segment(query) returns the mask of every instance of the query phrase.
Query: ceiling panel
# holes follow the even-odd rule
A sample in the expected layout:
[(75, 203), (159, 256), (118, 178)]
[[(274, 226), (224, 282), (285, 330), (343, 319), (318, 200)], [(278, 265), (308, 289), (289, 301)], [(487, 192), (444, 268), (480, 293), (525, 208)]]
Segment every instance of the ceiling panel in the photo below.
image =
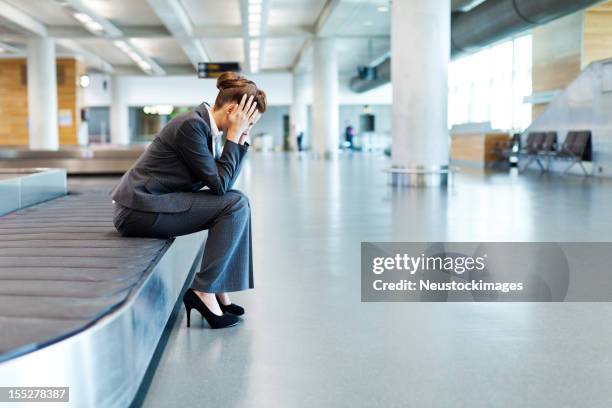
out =
[(326, 0), (271, 0), (268, 19), (269, 26), (288, 26), (292, 25), (305, 26), (313, 26), (326, 2)]
[(292, 65), (297, 54), (305, 41), (303, 39), (295, 38), (268, 38), (265, 43), (263, 56), (261, 65), (262, 69), (273, 69), (286, 68)]
[(192, 21), (194, 25), (198, 27), (203, 26), (216, 26), (241, 25), (240, 0), (180, 0)]
[[(356, 66), (366, 64), (388, 50), (390, 21), (389, 0), (341, 0), (335, 8), (327, 23), (333, 34), (345, 37), (338, 39), (338, 56), (341, 72), (353, 72)], [(163, 26), (147, 0), (82, 0), (85, 4), (98, 14), (120, 26)], [(241, 26), (240, 0), (179, 0), (196, 27)], [(270, 5), (268, 22), (270, 27), (313, 26), (328, 0), (269, 0)], [(190, 65), (190, 61), (176, 40), (170, 37), (136, 38), (131, 41), (140, 51), (164, 65)], [(58, 26), (77, 26), (81, 25), (54, 0), (5, 0), (47, 25)], [(261, 65), (262, 69), (281, 69), (291, 66), (304, 42), (303, 38), (267, 38)], [(211, 61), (233, 61), (244, 62), (243, 40), (239, 38), (211, 38), (202, 41)], [(108, 40), (102, 38), (78, 39), (82, 46), (114, 65), (134, 65), (131, 60)], [(15, 37), (15, 33), (0, 25), (0, 39)]]
[(111, 21), (119, 26), (156, 26), (163, 25), (149, 4), (147, 0), (87, 0), (83, 3), (99, 15)]
[(243, 39), (208, 39), (203, 41), (204, 46), (207, 52), (209, 57), (212, 62), (244, 62), (244, 54)]
[(372, 0), (363, 2), (346, 1), (339, 4), (328, 21), (326, 35), (342, 35), (346, 36), (357, 35), (361, 36), (368, 35), (376, 36), (381, 35), (389, 35), (390, 25), (390, 9), (388, 0)]
[(10, 22), (6, 21), (0, 17), (0, 41), (12, 41), (18, 38), (21, 40), (23, 36), (15, 27), (12, 27)]
[(75, 19), (58, 3), (52, 0), (6, 0), (6, 2), (14, 6), (44, 24), (49, 25), (58, 25), (77, 26), (81, 24)]
[(191, 64), (178, 42), (173, 38), (165, 38), (145, 39), (135, 38), (130, 41), (138, 50), (142, 51), (145, 55), (155, 59), (159, 63), (163, 65), (170, 65)]
[(101, 38), (93, 38), (91, 39), (80, 39), (76, 42), (88, 50), (94, 53), (112, 65), (132, 65), (133, 63), (129, 57), (116, 47), (115, 47), (111, 41)]

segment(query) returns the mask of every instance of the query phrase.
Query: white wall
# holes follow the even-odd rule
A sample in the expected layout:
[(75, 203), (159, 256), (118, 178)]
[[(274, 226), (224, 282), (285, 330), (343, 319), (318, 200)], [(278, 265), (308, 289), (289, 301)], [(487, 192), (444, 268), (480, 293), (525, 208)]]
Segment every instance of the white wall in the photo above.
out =
[[(179, 106), (194, 106), (199, 104), (203, 101), (213, 103), (217, 92), (215, 79), (199, 79), (195, 76), (121, 76), (120, 80), (125, 91), (128, 106), (140, 106), (156, 104), (169, 104)], [(292, 80), (291, 73), (280, 73), (260, 74), (248, 76), (262, 89), (266, 92), (269, 106), (287, 106), (291, 104), (292, 96)], [(339, 99), (340, 105), (390, 105), (392, 101), (391, 83), (358, 95), (349, 89), (349, 77), (340, 77), (339, 82)], [(86, 107), (101, 106), (110, 106), (112, 98), (111, 93), (111, 83), (113, 78), (107, 75), (99, 74), (92, 74), (90, 86), (85, 90), (84, 103)], [(310, 88), (307, 94), (308, 103), (312, 103), (312, 93)], [(102, 86), (106, 80), (106, 89)]]
[[(216, 79), (199, 79), (195, 76), (122, 76), (114, 78), (103, 74), (90, 74), (90, 85), (84, 92), (84, 107), (110, 107), (112, 103), (113, 80), (117, 81), (126, 105), (132, 107), (159, 104), (168, 104), (176, 106), (195, 106), (204, 101), (213, 103), (217, 93)], [(340, 142), (347, 119), (358, 129), (358, 116), (364, 105), (371, 105), (376, 116), (376, 126), (378, 131), (386, 132), (390, 126), (390, 110), (384, 107), (390, 107), (392, 98), (391, 83), (364, 93), (356, 94), (349, 89), (349, 77), (340, 77), (339, 82), (339, 102), (341, 106), (338, 136)], [(269, 114), (264, 116), (261, 123), (254, 129), (255, 133), (263, 132), (272, 133), (276, 145), (282, 145), (282, 117), (287, 113), (292, 101), (292, 75), (288, 73), (260, 74), (249, 76), (261, 88), (265, 91), (271, 108)], [(310, 86), (306, 93), (307, 103), (312, 104), (312, 90)], [(304, 146), (310, 146), (310, 135), (305, 134)], [(307, 83), (311, 83), (311, 78), (307, 78)]]
[[(141, 106), (155, 104), (169, 104), (177, 106), (195, 106), (206, 100), (210, 103), (214, 102), (217, 92), (215, 79), (199, 79), (195, 75), (191, 76), (123, 76), (119, 77), (126, 98), (128, 106)], [(262, 89), (266, 91), (269, 106), (285, 106), (290, 104), (292, 96), (291, 73), (273, 73), (248, 76)], [(85, 91), (84, 103), (86, 107), (97, 106), (109, 106), (111, 102), (111, 82), (114, 78), (105, 75), (93, 74), (91, 78), (91, 84)], [(105, 91), (102, 85), (105, 79), (109, 84)]]
[(106, 107), (110, 106), (112, 98), (111, 97), (111, 80), (110, 76), (103, 74), (90, 74), (90, 85), (84, 90), (83, 97), (83, 102), (85, 107)]

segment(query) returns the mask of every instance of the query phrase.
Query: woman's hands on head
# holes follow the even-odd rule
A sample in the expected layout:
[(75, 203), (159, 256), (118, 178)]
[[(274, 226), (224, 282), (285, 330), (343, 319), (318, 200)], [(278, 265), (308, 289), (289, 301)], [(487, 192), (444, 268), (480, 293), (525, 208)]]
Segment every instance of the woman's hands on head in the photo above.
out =
[(229, 113), (228, 119), (229, 123), (227, 139), (238, 144), (244, 144), (247, 136), (253, 124), (262, 116), (257, 109), (257, 102), (254, 101), (254, 96), (250, 96), (247, 100), (247, 94), (244, 94), (239, 104), (233, 109)]
[(262, 114), (258, 111), (256, 111), (252, 121), (249, 125), (247, 129), (243, 132), (240, 138), (239, 144), (241, 144), (241, 145), (245, 143), (247, 138), (250, 134), (252, 128), (258, 121), (261, 118)]

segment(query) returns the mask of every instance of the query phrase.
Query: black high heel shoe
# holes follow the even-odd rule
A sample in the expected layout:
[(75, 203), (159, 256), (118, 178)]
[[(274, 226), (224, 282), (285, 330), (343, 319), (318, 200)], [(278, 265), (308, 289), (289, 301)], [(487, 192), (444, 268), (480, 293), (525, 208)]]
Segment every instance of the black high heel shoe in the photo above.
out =
[(183, 303), (184, 303), (187, 315), (187, 327), (190, 327), (190, 314), (192, 309), (196, 309), (208, 323), (212, 329), (216, 329), (228, 327), (236, 325), (240, 320), (237, 316), (229, 314), (224, 314), (220, 316), (216, 315), (206, 306), (195, 292), (190, 288), (185, 293), (183, 297)]
[(244, 308), (236, 304), (232, 303), (228, 305), (223, 305), (223, 304), (219, 302), (220, 307), (221, 309), (224, 313), (228, 313), (237, 316), (242, 316), (245, 312)]
[(219, 305), (221, 309), (224, 313), (228, 313), (237, 316), (242, 316), (245, 312), (244, 308), (236, 304), (232, 303), (228, 305), (224, 305), (219, 298), (219, 296), (217, 296), (217, 300)]

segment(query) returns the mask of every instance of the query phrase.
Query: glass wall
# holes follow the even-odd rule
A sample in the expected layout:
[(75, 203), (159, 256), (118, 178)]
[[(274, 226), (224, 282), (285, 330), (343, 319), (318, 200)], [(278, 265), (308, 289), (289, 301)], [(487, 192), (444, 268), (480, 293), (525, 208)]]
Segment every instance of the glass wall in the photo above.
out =
[(531, 122), (531, 105), (523, 102), (523, 98), (532, 93), (531, 71), (532, 67), (531, 35), (525, 35), (490, 47), (470, 55), (452, 61), (449, 66), (449, 127), (457, 124), (481, 122), (490, 122), (492, 128), (515, 131), (524, 130)]
[(172, 119), (179, 114), (190, 111), (194, 107), (175, 107), (171, 105), (153, 105), (147, 106), (129, 107), (129, 114), (130, 143), (144, 143), (152, 141), (162, 128)]
[(88, 128), (89, 144), (97, 144), (110, 143), (110, 120), (109, 107), (91, 107), (87, 109), (88, 113)]

